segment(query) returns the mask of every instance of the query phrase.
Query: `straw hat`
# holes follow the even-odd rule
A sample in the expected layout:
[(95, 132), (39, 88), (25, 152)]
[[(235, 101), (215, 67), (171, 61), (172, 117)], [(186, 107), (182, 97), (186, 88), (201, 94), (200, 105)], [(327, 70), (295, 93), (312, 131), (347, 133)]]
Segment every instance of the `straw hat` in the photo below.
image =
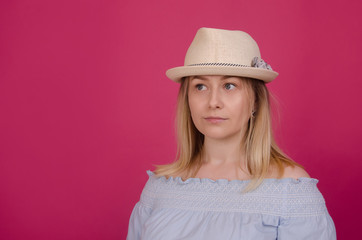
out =
[(222, 75), (246, 77), (258, 79), (267, 83), (272, 81), (278, 76), (277, 72), (273, 71), (269, 64), (262, 60), (258, 45), (250, 35), (242, 31), (207, 28), (200, 28), (197, 33), (188, 50), (185, 57), (184, 66), (172, 68), (166, 71), (167, 77), (176, 82), (180, 82), (182, 77), (200, 75)]

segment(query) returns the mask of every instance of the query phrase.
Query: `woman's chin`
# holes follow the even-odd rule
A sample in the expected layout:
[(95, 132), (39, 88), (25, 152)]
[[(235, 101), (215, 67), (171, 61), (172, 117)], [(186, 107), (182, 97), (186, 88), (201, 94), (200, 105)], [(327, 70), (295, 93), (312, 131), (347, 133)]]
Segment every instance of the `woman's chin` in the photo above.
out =
[(207, 138), (215, 140), (224, 140), (234, 138), (237, 136), (241, 136), (240, 135), (239, 133), (233, 133), (217, 132), (209, 132), (205, 133), (207, 134), (203, 133), (205, 138)]

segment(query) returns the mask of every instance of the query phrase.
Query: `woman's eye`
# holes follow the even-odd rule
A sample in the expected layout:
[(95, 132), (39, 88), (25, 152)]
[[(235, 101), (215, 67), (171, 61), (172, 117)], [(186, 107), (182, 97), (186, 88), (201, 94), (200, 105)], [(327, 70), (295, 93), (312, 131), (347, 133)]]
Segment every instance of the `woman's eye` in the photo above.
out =
[(201, 84), (197, 84), (196, 86), (197, 90), (202, 91), (200, 90), (205, 90), (206, 86), (205, 88), (205, 85)]
[(229, 90), (234, 89), (236, 86), (234, 84), (230, 83), (226, 83), (225, 86), (226, 89)]

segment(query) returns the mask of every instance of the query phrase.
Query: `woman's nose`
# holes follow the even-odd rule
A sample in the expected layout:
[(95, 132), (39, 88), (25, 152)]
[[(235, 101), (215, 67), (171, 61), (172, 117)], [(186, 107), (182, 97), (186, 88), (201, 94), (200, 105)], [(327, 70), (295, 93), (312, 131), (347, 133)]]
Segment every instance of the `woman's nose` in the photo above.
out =
[(220, 92), (219, 91), (219, 90), (214, 88), (210, 91), (209, 100), (209, 107), (214, 109), (217, 108), (222, 108), (223, 106), (223, 105)]

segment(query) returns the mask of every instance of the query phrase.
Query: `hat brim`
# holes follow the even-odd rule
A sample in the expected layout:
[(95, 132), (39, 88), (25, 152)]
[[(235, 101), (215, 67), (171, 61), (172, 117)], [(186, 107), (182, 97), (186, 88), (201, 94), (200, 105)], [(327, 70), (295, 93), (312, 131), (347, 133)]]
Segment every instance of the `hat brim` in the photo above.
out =
[(205, 75), (213, 75), (232, 76), (247, 77), (261, 80), (267, 83), (275, 79), (278, 75), (278, 73), (274, 71), (260, 68), (250, 67), (221, 66), (183, 66), (179, 67), (172, 68), (166, 71), (167, 77), (176, 82), (180, 83), (183, 77)]

